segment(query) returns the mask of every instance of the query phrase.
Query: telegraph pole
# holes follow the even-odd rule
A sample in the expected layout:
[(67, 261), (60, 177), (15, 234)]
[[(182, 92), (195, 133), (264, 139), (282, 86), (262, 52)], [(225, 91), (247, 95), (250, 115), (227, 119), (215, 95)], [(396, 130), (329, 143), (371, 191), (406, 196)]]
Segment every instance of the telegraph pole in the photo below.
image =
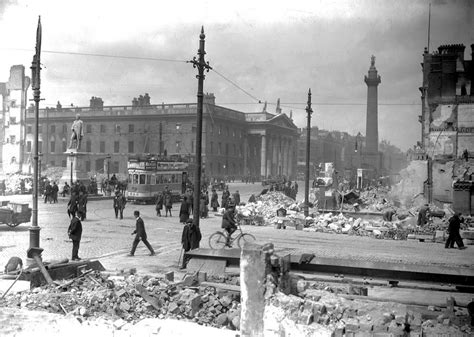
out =
[(310, 165), (310, 146), (311, 124), (311, 115), (313, 111), (311, 107), (311, 89), (309, 89), (308, 96), (308, 100), (306, 109), (307, 115), (307, 124), (306, 147), (306, 167), (305, 190), (305, 198), (304, 215), (307, 217), (309, 214), (309, 187)]
[(38, 185), (39, 159), (38, 144), (39, 122), (40, 83), (40, 74), (41, 66), (40, 61), (42, 28), (39, 16), (38, 22), (36, 40), (36, 52), (34, 56), (31, 68), (32, 70), (32, 84), (35, 106), (35, 115), (33, 157), (33, 184), (32, 199), (33, 203), (32, 208), (32, 226), (29, 228), (30, 236), (29, 248), (40, 248), (40, 228), (38, 225)]
[(200, 40), (197, 60), (194, 56), (193, 60), (188, 62), (193, 64), (193, 67), (198, 69), (198, 75), (196, 76), (198, 80), (197, 103), (196, 142), (196, 166), (194, 182), (193, 218), (195, 226), (199, 227), (199, 211), (201, 192), (201, 176), (202, 160), (201, 156), (202, 144), (202, 127), (203, 105), (203, 86), (205, 77), (204, 73), (205, 69), (207, 72), (212, 69), (209, 65), (209, 62), (205, 62), (204, 58), (205, 52), (205, 39), (204, 28), (202, 27), (200, 36)]

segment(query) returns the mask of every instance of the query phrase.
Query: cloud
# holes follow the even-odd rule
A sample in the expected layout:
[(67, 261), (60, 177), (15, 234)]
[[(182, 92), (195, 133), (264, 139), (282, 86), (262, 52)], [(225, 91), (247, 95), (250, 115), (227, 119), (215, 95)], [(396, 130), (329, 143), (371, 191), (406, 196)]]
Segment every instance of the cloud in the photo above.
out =
[[(305, 107), (308, 88), (312, 88), (314, 105), (313, 126), (365, 134), (365, 107), (367, 88), (363, 80), (369, 68), (371, 54), (376, 56), (376, 65), (382, 80), (379, 89), (379, 103), (420, 103), (421, 66), (423, 48), (427, 45), (428, 6), (426, 0), (388, 2), (364, 0), (346, 1), (295, 1), (288, 3), (243, 0), (234, 5), (220, 1), (191, 2), (178, 0), (164, 4), (141, 0), (129, 1), (99, 1), (85, 0), (77, 2), (55, 0), (41, 1), (18, 0), (0, 8), (0, 31), (10, 31), (14, 34), (0, 34), (0, 44), (12, 48), (26, 48), (32, 52), (10, 51), (3, 53), (0, 65), (0, 81), (6, 80), (10, 66), (16, 64), (30, 65), (33, 53), (37, 18), (41, 13), (43, 26), (43, 50), (64, 51), (97, 54), (133, 56), (188, 61), (197, 54), (201, 24), (206, 28), (206, 58), (214, 68), (256, 98), (269, 102), (268, 110), (272, 112), (279, 97), (287, 114), (291, 108), (298, 127), (306, 125)], [(101, 96), (108, 105), (130, 104), (132, 98), (148, 92), (153, 103), (196, 102), (196, 70), (188, 63), (153, 61), (43, 53), (42, 58), (44, 65), (42, 94), (47, 100), (41, 103), (55, 104), (59, 100), (65, 104), (88, 105), (91, 96)], [(431, 21), (431, 50), (444, 43), (463, 43), (468, 45), (474, 41), (472, 1), (433, 1)], [(416, 105), (381, 105), (379, 109), (379, 135), (406, 150), (419, 139), (420, 126), (417, 120), (422, 108)], [(206, 75), (205, 92), (215, 92), (217, 103), (246, 112), (261, 111), (263, 105), (212, 71)], [(339, 103), (358, 103), (354, 105), (336, 105)]]

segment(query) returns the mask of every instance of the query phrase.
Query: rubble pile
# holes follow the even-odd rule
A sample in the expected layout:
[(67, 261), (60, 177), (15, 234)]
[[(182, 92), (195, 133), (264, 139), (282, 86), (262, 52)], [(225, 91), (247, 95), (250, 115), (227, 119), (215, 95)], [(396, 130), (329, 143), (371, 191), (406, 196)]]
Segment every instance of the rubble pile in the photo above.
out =
[(63, 280), (59, 286), (53, 285), (35, 288), (30, 291), (6, 296), (4, 300), (3, 306), (15, 307), (73, 315), (81, 321), (98, 319), (119, 320), (124, 323), (134, 323), (147, 318), (171, 318), (192, 321), (205, 326), (224, 327), (231, 329), (238, 329), (240, 320), (240, 297), (230, 292), (225, 292), (212, 287), (186, 287), (180, 282), (175, 283), (164, 279), (153, 277), (143, 277), (136, 275), (126, 275), (111, 276), (95, 272), (73, 280)]
[(298, 296), (279, 293), (275, 294), (267, 303), (265, 310), (265, 330), (274, 333), (281, 333), (289, 330), (309, 333), (313, 335), (324, 334), (338, 336), (353, 334), (370, 335), (376, 333), (383, 333), (398, 336), (419, 336), (427, 332), (449, 335), (469, 335), (472, 329), (469, 325), (469, 316), (466, 308), (449, 306), (442, 312), (440, 308), (430, 307), (424, 313), (407, 309), (406, 305), (395, 303), (380, 302), (361, 300), (350, 300), (325, 291), (312, 289), (300, 289)]
[(300, 203), (280, 192), (269, 192), (256, 198), (256, 203), (249, 203), (245, 205), (236, 207), (237, 213), (239, 217), (248, 220), (248, 223), (259, 225), (268, 225), (273, 224), (273, 220), (277, 215), (277, 210), (282, 208), (286, 210), (290, 215), (294, 215), (302, 210)]
[(413, 232), (413, 229), (409, 222), (401, 221), (395, 221), (391, 222), (379, 220), (364, 220), (361, 218), (346, 217), (341, 213), (337, 215), (330, 213), (325, 213), (316, 215), (315, 215), (312, 221), (308, 222), (308, 226), (303, 230), (308, 231), (313, 231), (329, 233), (339, 233), (351, 235), (368, 236), (380, 239), (385, 239), (406, 240), (408, 235)]

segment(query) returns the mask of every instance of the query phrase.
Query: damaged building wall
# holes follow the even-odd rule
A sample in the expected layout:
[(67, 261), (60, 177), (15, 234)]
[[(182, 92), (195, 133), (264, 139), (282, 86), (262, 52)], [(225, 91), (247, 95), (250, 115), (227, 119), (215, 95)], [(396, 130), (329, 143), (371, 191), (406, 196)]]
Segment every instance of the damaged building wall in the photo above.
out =
[(448, 203), (452, 202), (452, 189), (454, 161), (433, 161), (432, 166), (432, 179), (434, 183), (432, 187), (432, 197), (434, 202)]
[(418, 196), (423, 194), (424, 183), (428, 178), (428, 160), (414, 160), (409, 163), (408, 167), (400, 171), (400, 175), (401, 181), (397, 184), (393, 186), (391, 192), (393, 197), (399, 200), (403, 206), (410, 206), (414, 198)]

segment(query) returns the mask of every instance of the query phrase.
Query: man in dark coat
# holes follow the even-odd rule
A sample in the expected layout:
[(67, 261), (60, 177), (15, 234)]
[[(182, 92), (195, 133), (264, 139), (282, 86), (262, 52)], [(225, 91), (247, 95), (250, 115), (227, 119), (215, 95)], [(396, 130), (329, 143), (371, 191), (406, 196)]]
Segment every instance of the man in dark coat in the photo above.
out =
[(184, 224), (189, 218), (190, 214), (190, 210), (188, 202), (188, 198), (187, 196), (183, 196), (183, 199), (180, 208), (179, 216), (180, 222)]
[(72, 260), (75, 261), (81, 260), (78, 255), (79, 245), (80, 247), (80, 242), (82, 234), (82, 224), (80, 219), (82, 215), (80, 210), (77, 213), (72, 219), (69, 226), (68, 231), (68, 235), (70, 239), (71, 239), (73, 243), (72, 252)]
[(460, 235), (460, 228), (462, 220), (460, 219), (461, 213), (456, 213), (449, 219), (449, 223), (448, 228), (449, 235), (445, 244), (445, 248), (454, 248), (454, 244), (456, 241), (456, 243), (461, 250), (466, 248), (468, 247), (464, 246), (463, 241)]
[(130, 254), (127, 255), (130, 256), (134, 256), (135, 251), (140, 240), (145, 244), (150, 251), (150, 256), (154, 256), (156, 254), (147, 239), (147, 235), (145, 229), (144, 223), (140, 216), (140, 212), (136, 210), (135, 212), (134, 210), (134, 215), (136, 218), (136, 228), (132, 235), (136, 235), (134, 240)]
[[(186, 224), (183, 228), (182, 236), (182, 240), (181, 240), (183, 249), (186, 253), (190, 250), (199, 248), (200, 242), (202, 235), (200, 229), (194, 223), (193, 219), (189, 218), (186, 222)], [(185, 268), (187, 263), (190, 258), (184, 258), (182, 263), (181, 268)]]
[(218, 197), (217, 193), (215, 189), (212, 190), (211, 203), (211, 207), (212, 207), (214, 212), (216, 212), (218, 207), (220, 207), (219, 203), (218, 202)]
[(120, 191), (116, 191), (116, 194), (114, 198), (113, 205), (115, 213), (117, 219), (120, 213), (120, 219), (123, 219), (123, 211), (125, 207), (126, 201), (125, 197), (123, 195)]
[(228, 234), (227, 237), (227, 244), (229, 244), (232, 233), (236, 231), (237, 229), (235, 217), (235, 212), (234, 207), (230, 207), (224, 212), (221, 227), (222, 228), (226, 230)]
[(240, 194), (238, 190), (233, 194), (233, 198), (236, 206), (240, 205)]

